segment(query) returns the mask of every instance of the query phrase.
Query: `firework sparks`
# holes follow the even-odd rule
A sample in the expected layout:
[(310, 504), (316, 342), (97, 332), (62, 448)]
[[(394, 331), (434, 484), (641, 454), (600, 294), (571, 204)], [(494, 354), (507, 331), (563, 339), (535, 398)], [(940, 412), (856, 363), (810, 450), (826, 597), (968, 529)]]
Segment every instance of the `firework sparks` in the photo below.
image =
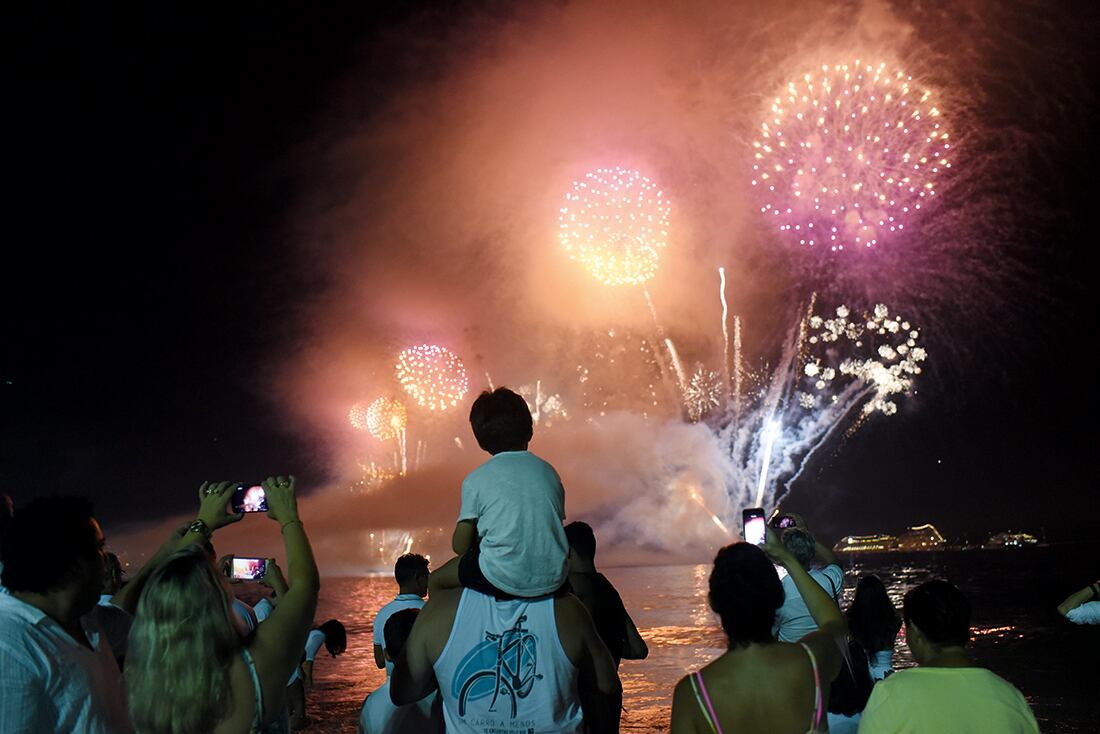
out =
[(640, 285), (653, 277), (658, 269), (660, 251), (665, 247), (668, 237), (670, 204), (656, 184), (639, 172), (616, 167), (597, 169), (586, 174), (582, 180), (574, 182), (572, 191), (566, 194), (566, 203), (559, 211), (559, 240), (571, 258), (581, 263), (594, 278), (607, 285)]
[(411, 347), (401, 352), (396, 365), (397, 380), (418, 405), (433, 411), (443, 411), (457, 406), (466, 394), (468, 387), (468, 378), (462, 362), (453, 352), (441, 346), (425, 344)]
[(565, 420), (569, 417), (560, 394), (555, 393), (549, 394), (543, 391), (541, 380), (537, 380), (534, 385), (527, 384), (518, 388), (517, 392), (524, 398), (532, 415), (533, 422), (537, 425), (541, 424), (548, 427), (552, 426), (554, 420), (560, 419)]
[[(809, 388), (799, 393), (799, 404), (812, 409), (817, 401), (815, 395), (834, 390), (835, 385), (842, 380), (853, 381), (864, 384), (871, 390), (871, 396), (862, 409), (865, 415), (877, 411), (889, 416), (897, 412), (897, 405), (890, 397), (910, 391), (915, 377), (923, 371), (921, 365), (927, 358), (926, 350), (919, 345), (920, 332), (907, 321), (891, 314), (887, 306), (878, 304), (870, 314), (856, 317), (846, 306), (837, 307), (834, 318), (824, 318), (818, 315), (811, 316), (808, 322), (810, 333), (807, 339), (810, 351), (802, 370)], [(835, 347), (846, 342), (871, 356), (838, 358), (841, 350)]]
[(857, 59), (852, 63), (824, 65), (793, 80), (775, 97), (766, 121), (761, 124), (760, 139), (755, 141), (752, 185), (763, 191), (764, 199), (760, 210), (776, 227), (803, 246), (826, 246), (835, 251), (854, 246), (870, 249), (888, 235), (903, 231), (907, 221), (935, 195), (936, 182), (950, 167), (951, 143), (929, 92), (902, 71), (888, 69), (885, 63), (873, 65)]
[(705, 415), (722, 404), (724, 393), (724, 381), (718, 373), (712, 370), (707, 370), (698, 364), (695, 370), (685, 385), (684, 394), (684, 401), (689, 419), (693, 422), (697, 422)]
[(404, 405), (400, 401), (386, 397), (376, 399), (367, 407), (365, 416), (366, 428), (374, 437), (380, 440), (386, 440), (396, 438), (403, 432), (407, 425), (407, 412)]

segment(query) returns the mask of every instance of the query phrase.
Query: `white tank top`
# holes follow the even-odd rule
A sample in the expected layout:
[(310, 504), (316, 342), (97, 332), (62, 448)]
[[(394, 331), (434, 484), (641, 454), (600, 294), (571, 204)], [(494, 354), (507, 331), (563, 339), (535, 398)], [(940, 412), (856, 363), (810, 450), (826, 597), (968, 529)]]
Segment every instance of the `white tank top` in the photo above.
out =
[(577, 688), (578, 671), (562, 647), (558, 633), (553, 596), (504, 601), (467, 589), (463, 589), (450, 636), (433, 668), (442, 693), (445, 724), (448, 733), (504, 734), (577, 733), (582, 731), (583, 718)]

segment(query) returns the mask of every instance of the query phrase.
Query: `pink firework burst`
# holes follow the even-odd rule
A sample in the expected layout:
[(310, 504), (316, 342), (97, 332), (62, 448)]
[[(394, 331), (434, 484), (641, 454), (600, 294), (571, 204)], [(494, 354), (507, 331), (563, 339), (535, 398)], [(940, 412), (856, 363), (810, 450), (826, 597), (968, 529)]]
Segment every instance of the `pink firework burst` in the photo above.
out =
[(904, 231), (906, 223), (936, 195), (936, 182), (950, 166), (951, 143), (930, 93), (902, 71), (888, 69), (885, 63), (871, 64), (857, 59), (851, 63), (821, 66), (793, 81), (773, 100), (769, 116), (760, 126), (760, 138), (753, 143), (754, 152), (752, 185), (763, 194), (760, 210), (770, 223), (799, 245), (829, 248), (835, 252), (850, 248), (871, 248), (890, 235)]

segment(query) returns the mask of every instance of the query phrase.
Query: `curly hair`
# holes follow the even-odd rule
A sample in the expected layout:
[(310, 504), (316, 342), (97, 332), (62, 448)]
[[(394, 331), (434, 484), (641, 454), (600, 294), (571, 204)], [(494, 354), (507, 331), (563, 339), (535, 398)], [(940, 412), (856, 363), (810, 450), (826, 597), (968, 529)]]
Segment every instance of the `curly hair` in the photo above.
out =
[(763, 551), (754, 544), (739, 542), (724, 547), (718, 551), (710, 577), (708, 598), (711, 609), (719, 615), (731, 648), (746, 646), (751, 643), (768, 642), (773, 640), (772, 631), (776, 611), (784, 601), (783, 587), (774, 566)]

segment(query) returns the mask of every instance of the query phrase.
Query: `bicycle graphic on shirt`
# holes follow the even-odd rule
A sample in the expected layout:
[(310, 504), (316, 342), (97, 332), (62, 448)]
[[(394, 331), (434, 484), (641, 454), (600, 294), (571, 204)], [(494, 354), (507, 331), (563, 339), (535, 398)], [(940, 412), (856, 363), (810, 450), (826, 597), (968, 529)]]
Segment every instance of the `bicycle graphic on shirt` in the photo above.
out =
[[(460, 674), (457, 678), (461, 679), (461, 669), (475, 662), (490, 663), (468, 677), (462, 685), (458, 698), (460, 718), (465, 716), (468, 701), (492, 695), (488, 712), (494, 712), (500, 695), (507, 694), (510, 701), (511, 718), (516, 718), (518, 700), (529, 695), (536, 680), (542, 679), (543, 675), (536, 673), (536, 637), (521, 625), (528, 619), (525, 614), (518, 618), (514, 627), (498, 635), (486, 631), (486, 640), (478, 645), (460, 664)], [(490, 661), (495, 651), (495, 661)]]

